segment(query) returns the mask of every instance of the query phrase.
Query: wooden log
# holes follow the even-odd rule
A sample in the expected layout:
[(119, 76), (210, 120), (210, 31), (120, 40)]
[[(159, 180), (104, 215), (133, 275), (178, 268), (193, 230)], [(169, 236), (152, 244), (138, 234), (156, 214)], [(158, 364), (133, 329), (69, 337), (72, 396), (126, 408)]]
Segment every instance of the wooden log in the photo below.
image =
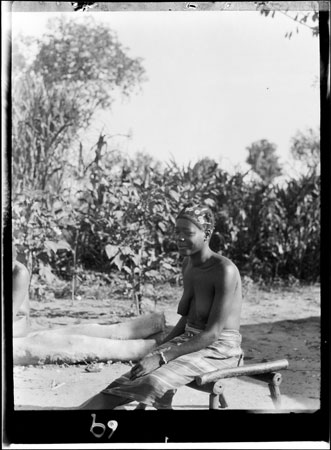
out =
[(288, 361), (284, 359), (285, 360), (280, 360), (263, 363), (244, 366), (226, 369), (221, 369), (210, 372), (200, 376), (196, 376), (195, 380), (198, 385), (202, 385), (220, 379), (234, 377), (243, 376), (247, 376), (279, 370), (286, 369), (288, 366)]
[(115, 361), (135, 361), (140, 359), (153, 350), (156, 345), (156, 341), (152, 339), (118, 340), (80, 335), (69, 335), (45, 331), (30, 336), (13, 339), (13, 361), (15, 365), (26, 365), (64, 363), (70, 364), (96, 361), (100, 362)]
[[(144, 339), (154, 334), (162, 332), (165, 327), (165, 318), (164, 313), (150, 313), (122, 323), (106, 325), (96, 324), (83, 324), (66, 326), (47, 330), (48, 333), (52, 333), (66, 335), (82, 335), (101, 338), (125, 340), (138, 339)], [(28, 336), (34, 336), (47, 331), (45, 330), (33, 332), (28, 334)]]

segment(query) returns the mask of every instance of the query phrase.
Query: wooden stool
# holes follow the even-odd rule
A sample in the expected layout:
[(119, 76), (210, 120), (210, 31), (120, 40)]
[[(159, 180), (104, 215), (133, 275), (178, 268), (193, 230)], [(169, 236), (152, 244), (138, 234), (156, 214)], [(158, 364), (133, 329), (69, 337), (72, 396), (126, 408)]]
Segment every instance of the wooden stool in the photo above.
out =
[(197, 390), (205, 392), (209, 394), (209, 409), (218, 409), (220, 404), (220, 408), (227, 408), (228, 406), (224, 393), (223, 379), (244, 376), (246, 376), (260, 381), (267, 382), (271, 396), (271, 398), (276, 409), (281, 408), (281, 401), (280, 386), (282, 379), (282, 375), (275, 371), (286, 369), (290, 363), (284, 358), (283, 360), (270, 361), (265, 363), (245, 365), (233, 368), (216, 370), (196, 377), (194, 382), (187, 385), (187, 386)]

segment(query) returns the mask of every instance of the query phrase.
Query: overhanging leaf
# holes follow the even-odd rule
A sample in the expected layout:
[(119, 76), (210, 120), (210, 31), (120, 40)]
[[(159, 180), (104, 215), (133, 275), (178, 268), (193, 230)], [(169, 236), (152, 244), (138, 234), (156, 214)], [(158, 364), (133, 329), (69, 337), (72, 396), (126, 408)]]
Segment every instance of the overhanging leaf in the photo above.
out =
[(56, 278), (54, 274), (53, 274), (49, 265), (46, 266), (42, 264), (39, 270), (39, 275), (49, 284), (53, 284), (56, 280)]
[(45, 241), (44, 245), (47, 250), (51, 250), (55, 253), (57, 252), (58, 248), (57, 243), (52, 241), (46, 240), (48, 241)]
[(169, 193), (170, 197), (174, 199), (177, 202), (179, 202), (180, 198), (178, 193), (176, 191), (172, 190), (170, 190)]
[(159, 221), (158, 226), (163, 233), (165, 233), (167, 229), (165, 225), (163, 224), (165, 223), (160, 222)]
[(61, 240), (57, 242), (57, 249), (65, 249), (71, 251), (72, 251), (72, 249), (68, 242), (64, 240)]
[(163, 262), (162, 267), (168, 270), (174, 270), (174, 268), (168, 263), (164, 263)]
[(119, 252), (119, 248), (116, 246), (109, 244), (107, 244), (105, 248), (105, 252), (106, 252), (108, 258), (111, 259), (115, 257), (118, 253)]
[(134, 255), (134, 254), (133, 250), (129, 247), (127, 246), (123, 246), (125, 247), (120, 247), (120, 250), (122, 254), (126, 256), (127, 255)]
[(162, 279), (162, 277), (158, 271), (154, 270), (150, 270), (146, 272), (145, 271), (145, 276), (148, 278), (160, 279), (158, 280)]
[(124, 262), (121, 258), (120, 254), (117, 254), (115, 258), (114, 258), (112, 262), (116, 265), (119, 270), (121, 270), (123, 266)]

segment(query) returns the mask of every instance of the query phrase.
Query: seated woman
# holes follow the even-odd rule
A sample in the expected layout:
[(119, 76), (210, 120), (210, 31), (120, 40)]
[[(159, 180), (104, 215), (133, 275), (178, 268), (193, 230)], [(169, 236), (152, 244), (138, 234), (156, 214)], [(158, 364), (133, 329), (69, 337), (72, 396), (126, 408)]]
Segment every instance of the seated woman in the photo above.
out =
[(187, 204), (177, 217), (176, 226), (177, 242), (179, 253), (184, 257), (183, 268), (183, 282), (184, 288), (177, 312), (182, 316), (174, 328), (155, 350), (140, 360), (130, 371), (111, 383), (99, 393), (81, 405), (81, 409), (112, 409), (135, 400), (140, 403), (140, 409), (149, 405), (159, 409), (170, 409), (172, 397), (178, 388), (191, 382), (197, 376), (214, 370), (239, 366), (242, 360), (240, 321), (242, 299), (240, 274), (233, 262), (212, 250), (209, 246), (214, 227), (214, 218), (210, 208)]

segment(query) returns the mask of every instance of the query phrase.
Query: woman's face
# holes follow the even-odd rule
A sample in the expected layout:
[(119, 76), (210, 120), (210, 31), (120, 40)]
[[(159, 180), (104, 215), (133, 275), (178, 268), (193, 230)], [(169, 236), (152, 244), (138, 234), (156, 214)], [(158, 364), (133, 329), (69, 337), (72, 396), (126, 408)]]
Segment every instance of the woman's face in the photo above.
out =
[(179, 252), (182, 256), (189, 256), (201, 250), (206, 243), (206, 236), (204, 231), (203, 231), (190, 221), (181, 217), (180, 219), (177, 219), (175, 231), (176, 235), (176, 239)]

